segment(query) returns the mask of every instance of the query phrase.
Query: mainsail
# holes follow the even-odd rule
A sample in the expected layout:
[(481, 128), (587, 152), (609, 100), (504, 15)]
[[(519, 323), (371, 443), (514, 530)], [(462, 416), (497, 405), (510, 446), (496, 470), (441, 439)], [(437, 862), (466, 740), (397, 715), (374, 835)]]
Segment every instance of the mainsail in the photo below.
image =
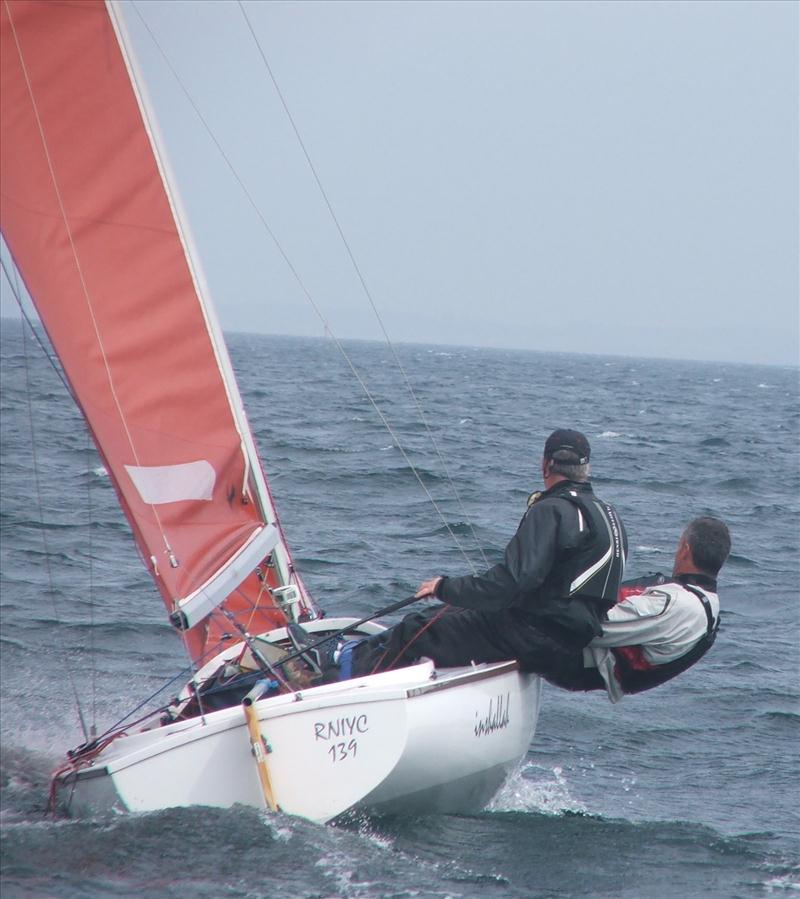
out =
[(295, 572), (255, 449), (229, 359), (192, 246), (143, 90), (137, 84), (122, 18), (114, 4), (95, 0), (2, 0), (2, 232), (95, 439), (143, 557), (194, 660), (230, 639), (231, 621), (218, 610), (221, 604), (243, 628), (256, 633), (286, 622), (273, 589), (295, 585), (301, 610), (314, 611)]

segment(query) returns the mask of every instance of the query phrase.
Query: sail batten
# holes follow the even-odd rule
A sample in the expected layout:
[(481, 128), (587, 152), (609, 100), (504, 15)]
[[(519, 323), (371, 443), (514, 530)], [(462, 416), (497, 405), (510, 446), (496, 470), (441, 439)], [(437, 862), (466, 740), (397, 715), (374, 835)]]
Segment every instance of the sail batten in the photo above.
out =
[(185, 636), (190, 655), (200, 658), (208, 641), (225, 639), (216, 622), (204, 620), (222, 602), (255, 631), (285, 623), (267, 588), (285, 584), (293, 577), (291, 561), (262, 471), (229, 358), (177, 194), (149, 104), (136, 85), (136, 64), (117, 5), (91, 0), (62, 3), (4, 0), (2, 8), (2, 230), (105, 463), (140, 550), (170, 614), (179, 608), (189, 625)]

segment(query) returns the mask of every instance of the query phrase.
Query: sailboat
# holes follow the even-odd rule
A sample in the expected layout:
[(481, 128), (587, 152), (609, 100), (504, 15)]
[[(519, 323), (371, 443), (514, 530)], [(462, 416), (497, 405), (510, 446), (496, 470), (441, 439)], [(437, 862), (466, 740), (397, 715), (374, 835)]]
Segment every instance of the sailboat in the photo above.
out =
[(16, 269), (30, 295), (109, 474), (141, 555), (195, 671), (171, 706), (140, 722), (115, 727), (70, 751), (52, 783), (55, 800), (68, 809), (151, 811), (175, 806), (248, 804), (326, 822), (354, 812), (469, 812), (483, 807), (526, 753), (536, 727), (541, 689), (539, 678), (521, 673), (513, 662), (437, 670), (431, 661), (346, 681), (292, 686), (271, 662), (290, 649), (288, 625), (299, 622), (313, 636), (374, 634), (382, 628), (375, 621), (324, 617), (295, 566), (259, 457), (231, 364), (121, 9), (113, 0), (2, 0), (2, 232)]

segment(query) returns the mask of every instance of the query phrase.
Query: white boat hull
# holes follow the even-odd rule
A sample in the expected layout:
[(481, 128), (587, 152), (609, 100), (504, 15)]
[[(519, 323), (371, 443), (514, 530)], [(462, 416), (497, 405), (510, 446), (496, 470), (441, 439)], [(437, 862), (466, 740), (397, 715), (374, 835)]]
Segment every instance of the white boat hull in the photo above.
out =
[[(521, 674), (513, 662), (435, 672), (429, 661), (411, 667), (261, 700), (254, 704), (263, 737), (271, 750), (266, 757), (275, 800), (282, 811), (324, 823), (353, 810), (383, 813), (466, 812), (481, 810), (527, 751), (535, 729), (541, 693), (540, 678)], [(177, 806), (201, 805), (227, 807), (239, 803), (263, 808), (266, 804), (250, 744), (243, 708), (237, 705), (205, 716), (117, 738), (86, 767), (59, 777), (60, 798), (69, 800), (71, 811), (104, 810), (152, 811)]]

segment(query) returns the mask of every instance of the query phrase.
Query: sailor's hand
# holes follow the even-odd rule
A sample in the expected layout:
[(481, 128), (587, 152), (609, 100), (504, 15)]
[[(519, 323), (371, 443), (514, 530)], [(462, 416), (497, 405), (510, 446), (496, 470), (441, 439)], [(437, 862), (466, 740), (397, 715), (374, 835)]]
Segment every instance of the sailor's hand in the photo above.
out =
[(443, 578), (441, 577), (436, 577), (425, 581), (421, 584), (416, 593), (415, 596), (419, 599), (427, 597), (435, 597), (437, 589)]

